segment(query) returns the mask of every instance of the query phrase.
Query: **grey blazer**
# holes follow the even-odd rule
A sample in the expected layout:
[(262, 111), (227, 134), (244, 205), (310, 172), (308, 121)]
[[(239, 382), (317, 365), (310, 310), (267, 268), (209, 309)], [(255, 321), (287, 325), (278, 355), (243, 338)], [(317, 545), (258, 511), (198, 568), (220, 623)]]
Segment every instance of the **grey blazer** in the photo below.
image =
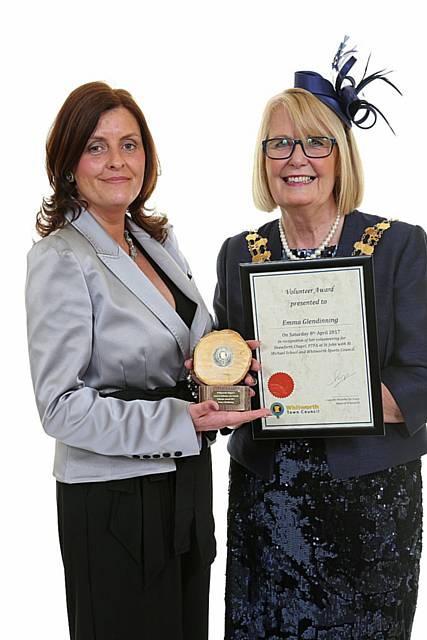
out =
[(185, 376), (184, 359), (190, 356), (196, 343), (212, 326), (211, 318), (191, 276), (187, 263), (178, 248), (171, 227), (164, 246), (127, 218), (126, 225), (145, 250), (186, 295), (198, 305), (190, 330), (145, 275), (87, 211), (83, 211), (79, 218), (35, 244), (29, 253), (26, 295), (30, 364), (37, 405), (44, 429), (57, 440), (53, 475), (60, 481), (70, 483), (118, 479), (175, 470), (174, 457), (199, 454), (200, 442), (188, 412), (189, 402), (172, 398), (155, 401), (138, 400), (130, 401), (102, 397), (102, 393), (126, 387), (154, 388), (174, 385)]

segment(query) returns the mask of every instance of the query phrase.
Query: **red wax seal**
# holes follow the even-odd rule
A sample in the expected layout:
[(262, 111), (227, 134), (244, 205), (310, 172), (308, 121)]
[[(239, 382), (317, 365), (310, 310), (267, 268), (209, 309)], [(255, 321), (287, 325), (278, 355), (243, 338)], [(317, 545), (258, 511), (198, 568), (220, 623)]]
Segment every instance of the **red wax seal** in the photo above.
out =
[(270, 393), (274, 396), (278, 398), (284, 398), (290, 396), (294, 389), (294, 382), (292, 377), (288, 374), (281, 372), (273, 374), (268, 381), (268, 386)]

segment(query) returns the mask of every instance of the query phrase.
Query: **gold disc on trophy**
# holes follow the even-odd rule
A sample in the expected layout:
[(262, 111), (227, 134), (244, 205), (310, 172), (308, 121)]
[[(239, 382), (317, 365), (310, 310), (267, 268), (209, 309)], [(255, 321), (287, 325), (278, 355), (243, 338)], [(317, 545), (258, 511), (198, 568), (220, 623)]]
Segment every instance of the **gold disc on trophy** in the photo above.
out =
[(243, 379), (250, 368), (252, 357), (252, 352), (243, 338), (236, 332), (232, 330), (221, 330), (206, 334), (199, 342), (194, 350), (193, 361), (193, 366), (195, 374), (200, 381), (208, 385), (235, 385)]

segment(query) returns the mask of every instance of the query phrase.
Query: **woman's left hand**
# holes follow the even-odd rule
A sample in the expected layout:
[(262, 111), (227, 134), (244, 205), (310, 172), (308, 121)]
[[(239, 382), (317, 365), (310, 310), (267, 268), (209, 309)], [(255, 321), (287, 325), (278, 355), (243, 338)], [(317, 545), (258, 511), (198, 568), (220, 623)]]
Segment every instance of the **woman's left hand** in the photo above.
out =
[(208, 400), (198, 403), (190, 404), (189, 410), (196, 432), (210, 431), (219, 429), (228, 428), (233, 430), (239, 428), (242, 424), (265, 417), (271, 416), (272, 412), (266, 408), (244, 411), (227, 411), (219, 410), (219, 406), (217, 402), (213, 400)]
[(389, 423), (401, 423), (405, 421), (399, 407), (396, 402), (394, 398), (388, 388), (381, 382), (382, 396), (383, 410), (384, 418), (384, 422)]

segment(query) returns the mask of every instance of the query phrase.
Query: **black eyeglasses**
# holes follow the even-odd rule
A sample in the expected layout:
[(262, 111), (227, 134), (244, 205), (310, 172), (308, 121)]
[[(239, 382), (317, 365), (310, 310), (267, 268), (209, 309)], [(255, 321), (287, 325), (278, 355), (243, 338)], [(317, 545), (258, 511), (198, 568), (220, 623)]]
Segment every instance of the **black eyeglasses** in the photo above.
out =
[(297, 144), (300, 145), (305, 156), (309, 158), (321, 158), (328, 157), (332, 152), (333, 148), (336, 143), (336, 139), (324, 136), (308, 136), (303, 139), (296, 139), (288, 137), (278, 137), (267, 139), (262, 141), (262, 146), (264, 154), (271, 159), (286, 159), (291, 157)]

